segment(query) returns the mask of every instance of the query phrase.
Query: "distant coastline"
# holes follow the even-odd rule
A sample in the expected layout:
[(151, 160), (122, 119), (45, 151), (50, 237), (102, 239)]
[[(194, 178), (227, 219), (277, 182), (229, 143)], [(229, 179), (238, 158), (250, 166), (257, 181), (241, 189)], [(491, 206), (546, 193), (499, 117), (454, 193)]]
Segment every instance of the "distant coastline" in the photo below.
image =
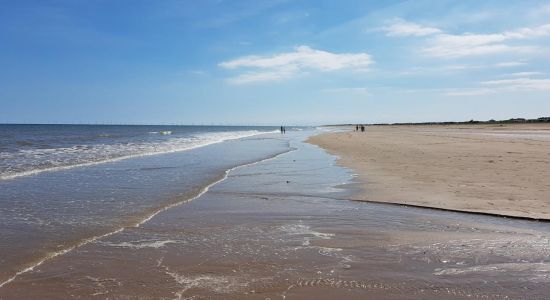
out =
[[(453, 121), (431, 122), (408, 122), (386, 123), (365, 123), (365, 125), (370, 126), (406, 126), (417, 125), (421, 126), (430, 125), (461, 125), (484, 124), (520, 124), (543, 123), (550, 123), (550, 117), (540, 117), (535, 119), (515, 118), (504, 120), (495, 120), (493, 119), (485, 121), (476, 120), (462, 121)], [(347, 124), (338, 124), (324, 125), (327, 126), (355, 126), (355, 123), (351, 123)]]

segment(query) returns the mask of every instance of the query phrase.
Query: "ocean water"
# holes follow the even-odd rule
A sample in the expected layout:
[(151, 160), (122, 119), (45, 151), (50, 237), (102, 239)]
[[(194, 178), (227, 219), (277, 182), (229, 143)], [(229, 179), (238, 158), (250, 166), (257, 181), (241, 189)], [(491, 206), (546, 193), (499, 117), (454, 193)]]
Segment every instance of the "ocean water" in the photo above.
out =
[(276, 127), (245, 127), (211, 126), (120, 126), (98, 125), (0, 125), (0, 180), (34, 174), (40, 172), (123, 159), (140, 156), (182, 151), (228, 140), (245, 137), (276, 130)]
[(224, 179), (228, 170), (238, 166), (262, 160), (289, 150), (288, 141), (282, 139), (280, 133), (273, 133), (276, 127), (155, 126), (96, 126), (64, 125), (0, 125), (0, 285), (18, 273), (105, 235), (109, 235), (126, 227), (138, 226), (159, 212), (192, 199), (207, 190), (211, 184)]

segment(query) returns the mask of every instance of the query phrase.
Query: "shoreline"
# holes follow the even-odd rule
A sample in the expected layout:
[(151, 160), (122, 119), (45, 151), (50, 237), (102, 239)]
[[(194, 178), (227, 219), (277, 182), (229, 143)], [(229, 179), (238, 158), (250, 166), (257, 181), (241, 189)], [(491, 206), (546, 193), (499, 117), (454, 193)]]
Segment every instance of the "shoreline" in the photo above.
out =
[[(20, 206), (32, 211), (34, 203), (42, 203), (40, 209), (57, 209), (72, 210), (72, 213), (58, 216), (56, 220), (48, 220), (49, 214), (40, 215), (40, 210), (36, 209), (36, 215), (24, 221), (5, 215), (4, 224), (8, 224), (6, 240), (2, 241), (4, 245), (11, 245), (2, 249), (4, 260), (0, 261), (0, 291), (6, 288), (13, 282), (56, 260), (69, 256), (90, 244), (134, 228), (139, 228), (159, 214), (199, 198), (212, 187), (226, 180), (229, 174), (237, 169), (273, 159), (281, 155), (292, 151), (287, 142), (273, 138), (273, 133), (261, 133), (256, 135), (225, 140), (183, 151), (146, 155), (120, 159), (106, 163), (96, 163), (84, 167), (78, 166), (60, 170), (21, 177), (11, 180), (0, 180), (0, 189), (6, 192), (5, 197), (16, 202), (20, 199), (25, 199)], [(271, 140), (253, 151), (246, 152), (246, 144), (258, 145), (254, 138), (261, 135)], [(109, 205), (112, 214), (106, 214), (100, 206), (87, 205), (86, 210), (81, 209), (81, 203), (103, 203)], [(224, 158), (210, 164), (206, 163), (212, 156), (224, 152)], [(48, 202), (49, 199), (60, 199), (58, 195), (70, 197), (64, 203)], [(65, 182), (65, 189), (48, 189), (50, 185), (58, 186), (56, 182)], [(164, 179), (171, 176), (177, 178), (183, 174), (192, 176), (179, 177), (176, 184)], [(32, 185), (33, 189), (28, 189), (29, 195), (22, 192), (21, 186)], [(202, 169), (185, 167), (202, 161)], [(34, 194), (40, 194), (42, 202), (31, 201)], [(69, 223), (67, 227), (56, 226), (60, 221)], [(40, 217), (41, 224), (37, 226), (32, 222)], [(16, 213), (20, 207), (9, 208)], [(103, 196), (106, 189), (111, 197)], [(0, 207), (1, 212), (7, 211), (4, 207)], [(66, 229), (71, 234), (63, 234)], [(107, 199), (102, 202), (96, 199)], [(128, 177), (134, 178), (129, 182)], [(18, 233), (13, 234), (10, 229)]]
[(86, 245), (117, 234), (131, 228), (138, 228), (151, 220), (159, 214), (179, 206), (184, 205), (199, 198), (206, 193), (213, 187), (227, 179), (230, 173), (236, 170), (274, 159), (287, 153), (294, 151), (291, 147), (288, 150), (277, 153), (261, 159), (238, 165), (226, 169), (219, 177), (215, 178), (212, 182), (208, 183), (195, 193), (171, 203), (156, 208), (150, 212), (144, 214), (141, 219), (134, 221), (130, 224), (125, 225), (108, 232), (85, 238), (63, 249), (48, 253), (43, 257), (29, 264), (6, 279), (0, 279), (0, 289), (17, 279), (20, 276), (26, 273), (34, 271), (34, 269), (49, 261)]
[(308, 142), (318, 146), (338, 157), (338, 164), (355, 171), (359, 190), (351, 200), (399, 205), (536, 221), (550, 221), (550, 201), (546, 201), (544, 194), (550, 192), (550, 185), (543, 183), (548, 172), (543, 165), (550, 163), (550, 153), (543, 152), (550, 144), (550, 124), (512, 124), (501, 126), (480, 124), (475, 125), (383, 126), (368, 126), (366, 133), (355, 132), (348, 126), (339, 127), (349, 131), (325, 133), (308, 138)]

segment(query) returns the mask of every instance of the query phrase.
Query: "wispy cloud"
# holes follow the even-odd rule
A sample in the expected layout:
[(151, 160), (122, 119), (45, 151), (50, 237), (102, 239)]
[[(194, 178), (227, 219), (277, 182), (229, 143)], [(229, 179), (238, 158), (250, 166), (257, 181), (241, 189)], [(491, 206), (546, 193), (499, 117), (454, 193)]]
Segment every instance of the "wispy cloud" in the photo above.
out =
[(355, 94), (362, 95), (370, 95), (369, 89), (364, 87), (346, 87), (344, 88), (337, 88), (323, 89), (322, 92), (337, 93)]
[(398, 19), (391, 25), (383, 28), (387, 36), (415, 36), (419, 37), (428, 36), (428, 45), (422, 49), (422, 53), (429, 56), (443, 58), (454, 58), (510, 52), (519, 53), (528, 53), (538, 50), (538, 47), (531, 45), (518, 45), (509, 42), (530, 39), (541, 37), (550, 36), (550, 24), (546, 24), (533, 27), (525, 27), (510, 31), (506, 31), (498, 33), (484, 34), (469, 33), (455, 34), (446, 33), (441, 29), (434, 27), (429, 27), (399, 19)]
[(544, 73), (535, 71), (531, 71), (529, 72), (518, 72), (506, 74), (504, 74), (504, 76), (519, 77), (526, 77), (542, 75)]
[(235, 84), (246, 84), (251, 83), (271, 81), (275, 81), (292, 78), (299, 75), (298, 71), (292, 68), (279, 68), (268, 71), (262, 72), (263, 71), (255, 72), (245, 72), (234, 77), (228, 79), (228, 82)]
[(465, 88), (463, 89), (450, 89), (445, 91), (443, 95), (450, 96), (477, 96), (490, 94), (495, 93), (495, 90), (491, 89), (483, 88)]
[(351, 70), (367, 70), (373, 61), (370, 55), (366, 53), (334, 53), (326, 51), (313, 49), (308, 46), (298, 46), (293, 51), (266, 56), (248, 56), (220, 63), (220, 67), (231, 70), (245, 70), (240, 74), (228, 80), (232, 83), (239, 84), (278, 80), (294, 77), (304, 73), (313, 71), (324, 72), (342, 70), (346, 69)]
[(504, 68), (514, 67), (523, 66), (527, 64), (526, 62), (522, 61), (509, 61), (507, 62), (503, 62), (495, 64), (495, 67)]
[(524, 53), (532, 52), (536, 49), (535, 47), (521, 46), (510, 46), (503, 44), (477, 43), (472, 40), (468, 42), (468, 39), (457, 38), (457, 36), (446, 35), (438, 38), (433, 44), (433, 45), (423, 50), (426, 55), (443, 58), (456, 58), (468, 56), (474, 56), (509, 52)]
[[(468, 64), (448, 65), (443, 67), (442, 69), (445, 70), (457, 70), (455, 71), (464, 70), (480, 69), (495, 68), (507, 68), (512, 67), (523, 66), (527, 64), (526, 62), (500, 62), (502, 63), (488, 64)], [(530, 75), (531, 74), (527, 74), (526, 76)], [(532, 72), (535, 73), (537, 72)], [(519, 74), (521, 73), (516, 73)]]
[(482, 65), (469, 65), (463, 64), (465, 65), (451, 65), (445, 66), (442, 68), (443, 70), (456, 71), (466, 70), (479, 69), (486, 68), (490, 66)]
[(521, 78), (515, 78), (517, 79), (512, 79), (494, 80), (481, 82), (482, 85), (507, 91), (527, 91), (546, 90), (550, 90), (550, 79), (543, 79)]
[(550, 91), (550, 79), (515, 78), (513, 79), (507, 79), (486, 81), (480, 82), (480, 86), (476, 88), (452, 89), (445, 91), (444, 94), (448, 96), (475, 96), (508, 92), (522, 92), (545, 91)]
[(500, 33), (488, 34), (477, 34), (467, 33), (458, 35), (448, 34), (438, 34), (430, 41), (430, 45), (422, 51), (429, 56), (447, 58), (454, 58), (467, 56), (491, 54), (507, 52), (523, 53), (528, 52), (532, 52), (538, 49), (536, 46), (522, 46), (506, 44), (505, 42), (515, 40), (522, 40), (546, 36), (550, 35), (550, 23), (536, 27), (522, 28), (512, 31), (508, 31)]
[[(436, 74), (455, 74), (461, 72), (466, 72), (474, 70), (488, 69), (495, 68), (513, 68), (523, 66), (528, 64), (522, 61), (511, 61), (509, 62), (503, 62), (491, 64), (457, 64), (445, 65), (433, 67), (415, 67), (394, 73), (401, 76), (431, 75)], [(540, 73), (534, 72), (516, 72), (518, 73), (504, 74), (507, 76), (512, 76), (512, 74), (517, 74), (514, 76), (523, 77), (522, 76), (540, 75)]]
[(443, 32), (439, 29), (434, 27), (424, 26), (419, 24), (408, 22), (404, 20), (400, 19), (395, 19), (392, 24), (383, 28), (383, 31), (385, 31), (387, 36), (424, 36), (436, 34)]

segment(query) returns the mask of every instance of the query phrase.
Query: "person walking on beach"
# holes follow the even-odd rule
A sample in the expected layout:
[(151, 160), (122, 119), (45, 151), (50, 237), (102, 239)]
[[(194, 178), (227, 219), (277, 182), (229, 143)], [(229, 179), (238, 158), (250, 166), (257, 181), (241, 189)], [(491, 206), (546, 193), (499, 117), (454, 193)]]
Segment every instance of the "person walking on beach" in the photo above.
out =
[(356, 125), (356, 127), (355, 131), (359, 131), (359, 125)]
[(283, 134), (284, 133), (284, 129), (282, 125), (280, 128), (280, 133)]
[(365, 132), (365, 126), (363, 125), (361, 125), (361, 132)]

